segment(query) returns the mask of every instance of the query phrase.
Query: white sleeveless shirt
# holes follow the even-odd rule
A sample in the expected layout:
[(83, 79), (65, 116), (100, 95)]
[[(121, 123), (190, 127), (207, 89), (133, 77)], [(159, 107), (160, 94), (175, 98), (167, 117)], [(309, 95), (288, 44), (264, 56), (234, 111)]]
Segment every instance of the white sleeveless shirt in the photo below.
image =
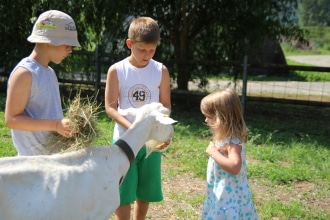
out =
[[(142, 68), (138, 68), (134, 66), (129, 62), (128, 58), (115, 63), (117, 74), (119, 90), (118, 110), (122, 109), (133, 108), (139, 108), (144, 105), (154, 102), (159, 102), (159, 87), (161, 82), (162, 76), (162, 66), (163, 64), (152, 59), (149, 61), (148, 65)], [(126, 130), (116, 123), (114, 129), (113, 139), (117, 140), (121, 134)], [(134, 118), (130, 117), (126, 117), (130, 122), (134, 122)]]
[[(57, 77), (54, 71), (51, 67), (45, 67), (32, 58), (26, 57), (19, 62), (13, 70), (11, 74), (19, 67), (23, 67), (31, 72), (32, 80), (31, 90), (29, 96), (27, 104), (24, 110), (23, 114), (32, 118), (47, 119), (63, 119), (63, 114)], [(43, 149), (50, 131), (28, 131), (11, 129), (11, 131), (13, 142), (19, 156), (27, 155), (26, 156), (43, 154)], [(8, 83), (8, 89), (10, 85), (10, 77)]]

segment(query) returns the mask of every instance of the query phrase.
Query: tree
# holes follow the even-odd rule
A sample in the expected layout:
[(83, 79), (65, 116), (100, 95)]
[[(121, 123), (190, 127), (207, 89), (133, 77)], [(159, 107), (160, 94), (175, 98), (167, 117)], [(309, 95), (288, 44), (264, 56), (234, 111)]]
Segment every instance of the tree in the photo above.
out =
[(98, 0), (94, 1), (84, 0), (60, 0), (56, 1), (40, 0), (19, 0), (15, 2), (8, 0), (2, 0), (0, 3), (0, 39), (2, 43), (0, 63), (6, 67), (6, 71), (9, 71), (22, 57), (26, 56), (31, 52), (33, 45), (26, 40), (30, 34), (34, 23), (39, 15), (43, 12), (50, 9), (55, 9), (60, 10), (70, 15), (76, 21), (78, 32), (78, 37), (85, 50), (94, 50), (97, 45), (107, 44), (107, 42), (122, 38), (123, 36), (121, 31), (125, 29), (122, 24), (127, 15), (118, 13), (117, 7), (125, 8), (118, 2), (107, 0)]
[(155, 18), (159, 23), (163, 30), (163, 38), (168, 39), (165, 44), (169, 48), (173, 48), (173, 57), (178, 61), (177, 76), (178, 89), (187, 90), (188, 82), (191, 77), (190, 65), (187, 61), (195, 59), (209, 59), (213, 56), (212, 60), (240, 60), (244, 54), (248, 54), (251, 48), (260, 47), (267, 40), (279, 40), (283, 35), (288, 38), (303, 39), (303, 32), (297, 25), (297, 16), (295, 16), (297, 4), (297, 0), (203, 0), (178, 0), (159, 1), (154, 5), (151, 0), (141, 0), (132, 2), (130, 11), (134, 16), (145, 15)]
[(32, 1), (23, 1), (18, 4), (13, 4), (13, 1), (7, 0), (3, 0), (0, 4), (0, 42), (2, 43), (1, 48), (0, 64), (0, 68), (4, 70), (4, 72), (9, 72), (16, 62), (26, 54), (32, 50), (32, 45), (28, 43), (26, 39), (29, 35), (32, 29), (32, 26), (30, 20), (33, 9), (32, 5)]
[[(243, 55), (250, 53), (251, 49), (262, 45), (267, 40), (278, 40), (283, 36), (296, 39), (303, 39), (303, 32), (298, 28), (295, 14), (298, 0), (165, 0), (160, 1), (146, 0), (123, 0), (119, 1), (105, 0), (60, 0), (56, 1), (38, 0), (33, 1), (29, 0), (20, 0), (13, 10), (11, 0), (5, 0), (0, 3), (0, 17), (2, 21), (2, 30), (6, 29), (7, 35), (3, 37), (2, 42), (9, 42), (13, 36), (17, 37), (17, 46), (28, 48), (26, 38), (31, 30), (33, 22), (40, 12), (51, 8), (61, 10), (71, 15), (77, 23), (79, 39), (84, 49), (93, 50), (99, 45), (113, 53), (128, 54), (123, 42), (127, 36), (127, 28), (132, 18), (140, 16), (150, 16), (157, 20), (160, 26), (162, 38), (156, 56), (162, 60), (176, 60), (171, 73), (176, 72), (178, 88), (184, 90), (188, 90), (188, 82), (196, 68), (191, 64), (196, 60), (228, 60), (232, 61), (240, 60)], [(14, 54), (18, 56), (23, 51), (17, 48)], [(12, 53), (9, 45), (4, 51)], [(22, 29), (15, 30), (18, 23)]]
[(298, 6), (299, 14), (299, 21), (301, 26), (319, 26), (323, 27), (326, 26), (330, 26), (330, 5), (328, 0), (299, 0), (299, 8)]

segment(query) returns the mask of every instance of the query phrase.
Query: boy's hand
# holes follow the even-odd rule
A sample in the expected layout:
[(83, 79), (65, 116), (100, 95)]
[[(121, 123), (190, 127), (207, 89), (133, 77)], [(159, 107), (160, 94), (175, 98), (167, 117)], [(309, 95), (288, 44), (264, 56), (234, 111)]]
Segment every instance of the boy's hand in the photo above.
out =
[(56, 128), (56, 132), (60, 134), (65, 137), (69, 138), (72, 137), (73, 133), (73, 122), (69, 119), (63, 119), (58, 121), (57, 120)]

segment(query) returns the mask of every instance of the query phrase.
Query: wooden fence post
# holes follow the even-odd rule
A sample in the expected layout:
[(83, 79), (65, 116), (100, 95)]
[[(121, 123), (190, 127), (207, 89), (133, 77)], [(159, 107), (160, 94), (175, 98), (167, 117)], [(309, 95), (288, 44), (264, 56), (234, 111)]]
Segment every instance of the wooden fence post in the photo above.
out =
[(96, 73), (95, 80), (95, 85), (94, 90), (95, 88), (95, 94), (97, 94), (100, 86), (101, 76), (100, 63), (99, 46), (96, 47), (95, 56), (95, 75)]
[(248, 59), (247, 55), (244, 55), (243, 66), (243, 78), (242, 93), (241, 98), (243, 111), (243, 115), (245, 115), (246, 98), (247, 84), (247, 73), (248, 63)]

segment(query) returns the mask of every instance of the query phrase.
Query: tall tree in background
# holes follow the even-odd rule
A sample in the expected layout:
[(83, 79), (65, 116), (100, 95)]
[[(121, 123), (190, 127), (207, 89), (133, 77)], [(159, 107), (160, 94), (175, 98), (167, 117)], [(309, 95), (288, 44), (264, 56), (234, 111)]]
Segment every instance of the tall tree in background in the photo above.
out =
[(18, 4), (13, 4), (13, 1), (7, 0), (2, 0), (0, 4), (0, 36), (1, 48), (0, 65), (1, 71), (8, 72), (19, 59), (31, 52), (33, 45), (28, 43), (26, 39), (30, 33), (32, 29), (31, 21), (30, 21), (33, 8), (33, 4), (32, 1), (23, 1)]
[[(55, 1), (41, 0), (18, 0), (14, 2), (10, 0), (2, 0), (0, 3), (0, 41), (3, 43), (0, 49), (2, 56), (0, 56), (0, 68), (8, 73), (21, 58), (29, 55), (34, 45), (28, 42), (27, 39), (32, 30), (33, 25), (39, 15), (43, 12), (50, 9), (60, 10), (72, 16), (77, 25), (78, 33), (78, 37), (83, 47), (82, 49), (91, 51), (95, 50), (96, 46), (106, 44), (110, 42), (116, 42), (117, 39), (123, 38), (123, 30), (124, 32), (123, 22), (127, 15), (125, 12), (125, 6), (120, 3), (123, 1), (99, 0), (94, 1), (84, 0), (59, 0)], [(123, 10), (121, 13), (119, 9)]]
[(134, 15), (147, 15), (155, 18), (163, 28), (164, 37), (168, 40), (166, 45), (174, 51), (174, 58), (179, 61), (177, 72), (177, 81), (179, 89), (187, 90), (188, 82), (191, 77), (191, 64), (186, 62), (193, 60), (229, 60), (233, 61), (237, 60), (241, 61), (243, 56), (250, 53), (254, 48), (261, 47), (266, 40), (271, 40), (278, 41), (283, 35), (288, 38), (303, 39), (303, 32), (298, 26), (296, 12), (297, 4), (297, 0), (202, 0), (179, 0), (158, 1), (157, 4), (152, 4), (153, 0), (138, 0), (139, 5), (134, 3), (130, 5), (133, 9)]
[(299, 14), (299, 21), (301, 26), (320, 26), (318, 27), (330, 26), (330, 4), (329, 0), (299, 0), (299, 8), (298, 6)]
[[(79, 39), (84, 49), (95, 50), (96, 46), (101, 45), (114, 53), (125, 53), (124, 41), (127, 36), (127, 29), (130, 21), (133, 17), (144, 16), (150, 16), (157, 20), (162, 30), (162, 39), (156, 56), (164, 60), (175, 60), (176, 64), (173, 70), (177, 79), (178, 89), (188, 90), (188, 82), (195, 67), (190, 64), (196, 60), (222, 61), (229, 60), (241, 60), (242, 56), (250, 53), (252, 49), (263, 45), (264, 41), (269, 39), (276, 40), (283, 36), (296, 39), (303, 38), (303, 33), (297, 25), (295, 10), (297, 6), (297, 0), (182, 0), (155, 1), (151, 0), (123, 0), (119, 1), (107, 0), (60, 0), (56, 1), (38, 0), (19, 0), (15, 5), (9, 0), (3, 0), (0, 4), (1, 32), (6, 31), (6, 35), (0, 34), (1, 40), (7, 44), (6, 48), (0, 51), (19, 56), (23, 50), (18, 48), (31, 48), (31, 44), (25, 41), (30, 32), (34, 21), (40, 12), (50, 9), (56, 9), (61, 10), (71, 15), (77, 23)], [(10, 63), (8, 58), (1, 58), (1, 62), (12, 67), (12, 57)], [(10, 49), (14, 37), (16, 47), (15, 51)]]

